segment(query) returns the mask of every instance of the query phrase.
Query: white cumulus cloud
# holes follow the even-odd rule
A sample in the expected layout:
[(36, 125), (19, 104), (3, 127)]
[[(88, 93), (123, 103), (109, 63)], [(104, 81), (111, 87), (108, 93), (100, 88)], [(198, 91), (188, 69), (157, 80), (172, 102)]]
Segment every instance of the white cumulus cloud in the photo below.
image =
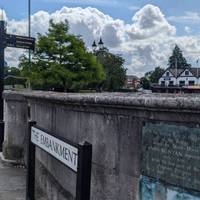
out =
[(170, 25), (167, 21), (162, 13), (158, 7), (151, 5), (146, 5), (135, 14), (132, 19), (133, 23), (134, 24), (128, 25), (128, 31), (127, 31), (129, 35), (132, 39), (143, 39), (153, 37), (160, 35), (171, 35), (175, 34), (176, 30), (175, 27)]
[[(69, 21), (70, 29), (70, 33), (77, 35), (81, 35), (87, 46), (90, 50), (94, 40), (98, 41), (100, 37), (102, 37), (106, 47), (108, 47), (111, 52), (122, 55), (126, 61), (125, 66), (128, 70), (128, 74), (134, 74), (140, 76), (157, 66), (166, 67), (169, 55), (170, 55), (175, 44), (179, 44), (186, 58), (193, 59), (200, 51), (200, 39), (194, 36), (176, 36), (176, 28), (169, 23), (164, 15), (158, 7), (151, 5), (146, 5), (135, 13), (132, 19), (132, 23), (128, 25), (125, 21), (118, 19), (113, 19), (112, 17), (101, 12), (98, 9), (89, 7), (85, 8), (78, 7), (72, 8), (64, 7), (52, 13), (49, 13), (45, 11), (40, 11), (32, 15), (32, 35), (36, 37), (38, 32), (44, 34), (47, 32), (49, 24), (49, 20), (52, 19), (56, 22), (67, 20)], [(27, 21), (23, 20), (17, 21), (8, 19), (8, 32), (11, 33), (26, 35), (27, 33)], [(18, 58), (22, 51), (14, 49), (8, 48), (6, 53), (8, 64), (16, 67)]]

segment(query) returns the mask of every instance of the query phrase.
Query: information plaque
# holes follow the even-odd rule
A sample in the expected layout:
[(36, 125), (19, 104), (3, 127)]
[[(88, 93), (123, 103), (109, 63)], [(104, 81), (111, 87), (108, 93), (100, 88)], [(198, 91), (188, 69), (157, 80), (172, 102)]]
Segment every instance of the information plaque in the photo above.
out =
[(200, 129), (196, 128), (188, 127), (176, 124), (154, 123), (146, 123), (143, 128), (142, 135), (142, 174), (146, 176), (155, 178), (157, 180), (180, 187), (193, 190), (200, 191)]

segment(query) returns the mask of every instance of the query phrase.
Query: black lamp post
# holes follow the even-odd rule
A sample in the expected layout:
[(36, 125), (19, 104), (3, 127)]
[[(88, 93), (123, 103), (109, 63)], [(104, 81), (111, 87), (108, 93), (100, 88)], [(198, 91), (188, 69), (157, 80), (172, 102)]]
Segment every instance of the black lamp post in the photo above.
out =
[[(31, 0), (28, 0), (28, 36), (31, 37)], [(31, 51), (29, 48), (29, 74), (31, 70)], [(28, 78), (28, 88), (30, 89), (31, 88), (30, 81)]]
[(4, 130), (3, 113), (3, 97), (4, 83), (4, 56), (5, 58), (4, 50), (6, 47), (5, 39), (6, 29), (6, 23), (5, 23), (3, 11), (0, 17), (0, 50), (0, 151), (2, 151), (2, 145), (4, 138)]
[(100, 38), (100, 40), (98, 44), (99, 45), (99, 49), (102, 50), (104, 48), (104, 44), (102, 40), (102, 38)]
[(28, 0), (28, 36), (31, 37), (31, 0)]
[(92, 45), (93, 52), (95, 52), (97, 48), (96, 42), (95, 39)]

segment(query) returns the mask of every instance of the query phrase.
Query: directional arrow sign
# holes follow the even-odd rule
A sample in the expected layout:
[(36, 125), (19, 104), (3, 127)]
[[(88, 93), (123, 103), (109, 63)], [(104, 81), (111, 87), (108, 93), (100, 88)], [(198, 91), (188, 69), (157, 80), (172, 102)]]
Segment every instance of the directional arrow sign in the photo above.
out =
[(10, 34), (6, 34), (6, 39), (7, 47), (13, 47), (18, 48), (29, 49), (34, 50), (35, 46), (35, 38), (23, 36), (14, 35)]

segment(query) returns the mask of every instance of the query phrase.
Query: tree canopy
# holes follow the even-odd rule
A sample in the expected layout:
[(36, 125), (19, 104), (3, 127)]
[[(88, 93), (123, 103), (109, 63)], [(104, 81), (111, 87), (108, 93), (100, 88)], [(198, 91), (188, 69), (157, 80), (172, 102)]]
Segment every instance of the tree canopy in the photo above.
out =
[(124, 85), (126, 78), (126, 69), (124, 68), (124, 64), (125, 60), (119, 55), (116, 55), (109, 52), (107, 48), (103, 48), (95, 52), (98, 62), (102, 64), (103, 65), (106, 76), (106, 79), (100, 83), (103, 90), (111, 91), (115, 91), (122, 88)]
[(159, 65), (158, 67), (157, 67), (153, 70), (146, 73), (145, 76), (146, 77), (149, 79), (150, 83), (157, 83), (158, 82), (160, 78), (163, 74), (165, 71), (165, 69), (160, 67)]
[(104, 80), (105, 76), (102, 65), (98, 63), (96, 57), (91, 53), (87, 52), (84, 42), (77, 36), (69, 34), (69, 26), (67, 21), (58, 23), (54, 23), (51, 19), (50, 24), (48, 31), (45, 35), (38, 35), (38, 40), (35, 51), (32, 56), (31, 66), (29, 66), (28, 58), (25, 55), (21, 57), (20, 67), (21, 69), (22, 75), (26, 77), (30, 80), (32, 88), (37, 89), (46, 89), (46, 90), (59, 88), (64, 91), (76, 91), (83, 88), (87, 87), (90, 83), (97, 83)]
[(165, 70), (165, 69), (158, 66), (159, 67), (157, 67), (153, 70), (146, 73), (145, 72), (145, 76), (141, 78), (141, 85), (142, 85), (144, 89), (150, 89), (151, 84), (156, 83), (158, 83), (159, 79), (163, 74)]
[(168, 66), (171, 68), (176, 68), (176, 64), (177, 66), (177, 68), (187, 68), (191, 66), (192, 65), (188, 64), (186, 59), (184, 58), (181, 50), (178, 46), (179, 45), (175, 45), (175, 49), (174, 47), (172, 54), (169, 58), (168, 62)]
[(143, 76), (140, 80), (140, 84), (141, 84), (143, 89), (150, 89), (150, 82), (148, 78), (144, 76), (144, 78)]

